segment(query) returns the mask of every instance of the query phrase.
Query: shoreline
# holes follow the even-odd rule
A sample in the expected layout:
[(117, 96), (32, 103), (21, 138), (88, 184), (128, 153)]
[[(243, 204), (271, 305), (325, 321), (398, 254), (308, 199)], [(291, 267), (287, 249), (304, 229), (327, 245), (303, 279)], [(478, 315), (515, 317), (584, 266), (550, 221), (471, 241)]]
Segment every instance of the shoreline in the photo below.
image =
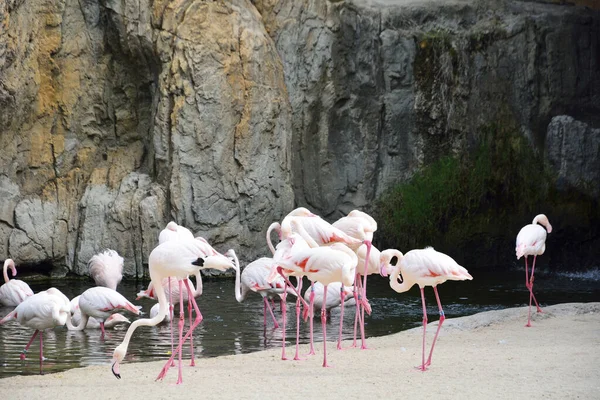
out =
[[(182, 399), (195, 395), (205, 398), (272, 399), (282, 398), (303, 399), (314, 397), (333, 398), (397, 398), (401, 397), (481, 399), (486, 398), (595, 398), (600, 391), (600, 302), (588, 303), (567, 303), (544, 307), (544, 313), (532, 315), (532, 328), (525, 328), (527, 307), (490, 311), (446, 320), (441, 330), (429, 370), (424, 373), (413, 368), (421, 361), (422, 326), (386, 336), (367, 338), (368, 350), (348, 348), (352, 341), (343, 341), (343, 351), (336, 350), (336, 334), (332, 333), (327, 344), (328, 361), (332, 368), (322, 368), (323, 342), (315, 343), (316, 354), (303, 361), (282, 361), (280, 348), (239, 355), (230, 355), (196, 360), (196, 367), (188, 367), (189, 360), (183, 359), (183, 385), (175, 385), (178, 368), (172, 368), (163, 382), (153, 381), (165, 362), (161, 361), (138, 363), (125, 361), (121, 366), (122, 380), (117, 380), (111, 373), (109, 364), (79, 368), (47, 375), (17, 376), (0, 379), (0, 391), (4, 400), (40, 397), (123, 399), (132, 397)], [(437, 326), (437, 320), (428, 324), (427, 339), (429, 347)], [(295, 348), (289, 345), (286, 351), (289, 358), (294, 356)], [(301, 345), (301, 355), (308, 353), (308, 345)]]

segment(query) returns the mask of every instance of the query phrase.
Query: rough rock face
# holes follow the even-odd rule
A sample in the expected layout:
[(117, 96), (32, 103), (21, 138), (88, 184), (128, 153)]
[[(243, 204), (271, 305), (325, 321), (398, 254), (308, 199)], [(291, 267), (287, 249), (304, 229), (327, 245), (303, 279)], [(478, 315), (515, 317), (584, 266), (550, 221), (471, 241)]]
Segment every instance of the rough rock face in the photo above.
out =
[(570, 190), (574, 188), (592, 197), (598, 198), (600, 194), (600, 129), (594, 129), (584, 123), (567, 116), (557, 116), (552, 119), (548, 127), (548, 132), (546, 140), (546, 156), (552, 168), (557, 174), (557, 187), (561, 190)]
[[(138, 0), (0, 0), (0, 173), (0, 258), (12, 257), (19, 263), (52, 262), (56, 276), (71, 272), (83, 274), (91, 254), (112, 247), (126, 258), (124, 274), (140, 276), (161, 228), (172, 219), (207, 238), (219, 250), (235, 248), (243, 262), (264, 255), (264, 233), (269, 223), (279, 219), (296, 204), (307, 205), (331, 221), (354, 208), (369, 210), (377, 196), (396, 182), (409, 178), (418, 167), (445, 154), (466, 150), (489, 122), (513, 124), (539, 149), (567, 161), (569, 175), (575, 165), (562, 150), (565, 142), (546, 135), (549, 122), (555, 115), (568, 115), (595, 128), (600, 100), (600, 18), (598, 9), (512, 0), (253, 0)], [(582, 178), (568, 183), (592, 182), (593, 168), (577, 169)], [(577, 130), (583, 143), (590, 131)], [(572, 0), (588, 6), (589, 0)]]
[(57, 276), (67, 272), (86, 273), (89, 257), (104, 248), (113, 248), (126, 258), (124, 274), (141, 276), (150, 250), (156, 245), (159, 230), (173, 219), (208, 239), (219, 250), (234, 246), (244, 259), (263, 253), (265, 228), (294, 205), (290, 181), (290, 109), (280, 61), (254, 7), (247, 1), (210, 2), (206, 1), (61, 1), (0, 0), (0, 159), (0, 258), (13, 257), (17, 263), (53, 262)]
[(555, 115), (568, 114), (584, 119), (600, 110), (600, 63), (597, 55), (600, 50), (600, 13), (590, 9), (515, 1), (453, 1), (367, 0), (340, 1), (296, 0), (256, 0), (256, 4), (284, 62), (286, 80), (293, 109), (294, 190), (298, 204), (306, 204), (332, 219), (354, 208), (370, 208), (373, 200), (386, 188), (411, 176), (418, 167), (445, 154), (464, 150), (475, 141), (483, 128), (491, 123), (511, 124), (529, 138), (535, 147), (542, 151), (549, 120)]

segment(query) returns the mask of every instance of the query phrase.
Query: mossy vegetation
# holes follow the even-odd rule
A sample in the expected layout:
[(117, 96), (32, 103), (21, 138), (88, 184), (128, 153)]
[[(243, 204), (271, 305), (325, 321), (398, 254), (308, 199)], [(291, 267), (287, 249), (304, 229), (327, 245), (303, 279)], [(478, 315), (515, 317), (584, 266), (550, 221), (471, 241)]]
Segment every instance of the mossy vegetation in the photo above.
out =
[(397, 248), (405, 251), (430, 245), (445, 249), (452, 248), (454, 255), (475, 242), (480, 249), (495, 247), (496, 241), (508, 232), (509, 240), (514, 240), (515, 230), (533, 217), (532, 213), (548, 200), (552, 180), (550, 175), (545, 169), (541, 157), (535, 153), (525, 138), (513, 128), (497, 125), (491, 125), (482, 129), (473, 150), (461, 156), (445, 156), (424, 167), (414, 175), (410, 181), (399, 184), (380, 198), (375, 213), (379, 222), (379, 232), (377, 237), (382, 238), (380, 246)]

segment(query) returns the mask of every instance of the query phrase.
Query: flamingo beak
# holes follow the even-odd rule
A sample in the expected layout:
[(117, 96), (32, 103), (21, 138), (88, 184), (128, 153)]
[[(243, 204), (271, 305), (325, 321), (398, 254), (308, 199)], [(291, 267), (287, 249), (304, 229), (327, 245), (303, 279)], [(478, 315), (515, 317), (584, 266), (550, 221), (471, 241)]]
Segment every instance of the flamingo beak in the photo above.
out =
[(380, 270), (379, 272), (382, 277), (386, 277), (388, 276), (387, 269), (385, 264), (380, 264)]
[(112, 364), (111, 369), (111, 370), (113, 374), (117, 379), (121, 379), (121, 375), (120, 374), (118, 361), (116, 361)]

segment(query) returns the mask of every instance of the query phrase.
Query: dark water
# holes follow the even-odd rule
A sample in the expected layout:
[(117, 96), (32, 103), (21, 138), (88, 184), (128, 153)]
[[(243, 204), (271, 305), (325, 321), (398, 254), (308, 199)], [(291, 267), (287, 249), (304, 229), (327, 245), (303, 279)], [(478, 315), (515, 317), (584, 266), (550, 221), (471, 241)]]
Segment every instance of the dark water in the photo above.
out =
[[(204, 294), (197, 300), (204, 319), (195, 331), (194, 338), (196, 355), (200, 358), (245, 353), (281, 346), (281, 329), (272, 329), (272, 322), (268, 319), (268, 328), (263, 330), (262, 297), (250, 295), (241, 305), (234, 298), (234, 280), (209, 280), (204, 282)], [(470, 270), (475, 280), (462, 282), (447, 282), (439, 286), (439, 293), (447, 318), (474, 314), (478, 312), (526, 305), (528, 294), (524, 284), (524, 271), (516, 269), (507, 271), (500, 267), (496, 269)], [(113, 330), (107, 330), (108, 336), (104, 341), (100, 341), (100, 330), (87, 329), (79, 332), (67, 331), (65, 327), (47, 330), (44, 335), (44, 372), (48, 373), (92, 365), (106, 365), (108, 370), (114, 348), (123, 340), (127, 324)], [(368, 337), (386, 335), (420, 325), (422, 318), (420, 292), (416, 286), (406, 293), (398, 294), (390, 288), (387, 279), (374, 275), (369, 277), (367, 293), (374, 313), (366, 319), (366, 333)], [(536, 270), (535, 291), (541, 306), (567, 302), (583, 302), (600, 301), (600, 271), (596, 269), (585, 274), (551, 274)], [(36, 338), (24, 362), (18, 356), (34, 331), (11, 322), (0, 326), (0, 378), (16, 375), (39, 374), (39, 343)], [(152, 361), (169, 358), (170, 336), (168, 325), (162, 324), (155, 327), (141, 327), (136, 330), (129, 347), (125, 362)], [(91, 281), (65, 281), (55, 280), (29, 284), (35, 292), (55, 286), (71, 298), (93, 285)], [(124, 282), (118, 287), (121, 293), (133, 301), (137, 292), (146, 287), (147, 283)], [(429, 322), (439, 319), (432, 288), (426, 288)], [(351, 339), (354, 317), (354, 307), (347, 307), (343, 339)], [(287, 328), (288, 344), (295, 340), (295, 315), (292, 302), (288, 302), (290, 316)], [(337, 329), (339, 322), (339, 309), (333, 311), (328, 336), (329, 340), (337, 340)], [(148, 299), (133, 302), (143, 306), (142, 310), (148, 313), (154, 302)], [(303, 343), (308, 342), (308, 323), (301, 323), (301, 338)], [(315, 320), (315, 339), (318, 343), (322, 338), (319, 318)], [(0, 316), (7, 314), (12, 308), (0, 308)], [(275, 307), (276, 315), (281, 323), (280, 307)], [(184, 352), (184, 357), (188, 356), (189, 344)]]

